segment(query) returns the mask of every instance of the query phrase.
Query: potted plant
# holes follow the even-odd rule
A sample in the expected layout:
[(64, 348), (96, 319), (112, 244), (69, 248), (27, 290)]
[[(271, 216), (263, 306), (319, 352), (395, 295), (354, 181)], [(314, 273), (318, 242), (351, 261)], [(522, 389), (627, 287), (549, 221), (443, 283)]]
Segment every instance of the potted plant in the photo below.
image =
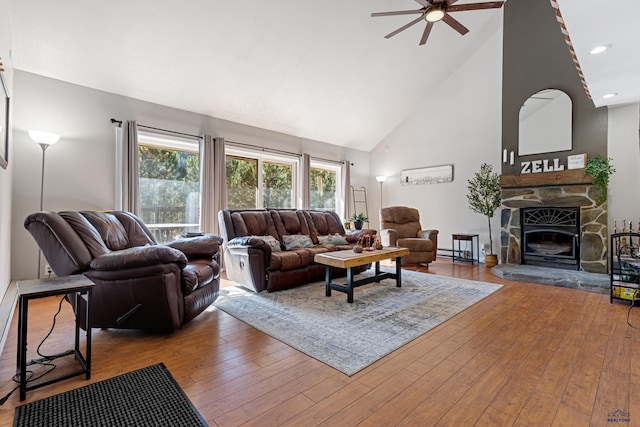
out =
[(361, 230), (362, 228), (363, 223), (368, 221), (368, 219), (364, 212), (359, 212), (361, 213), (354, 213), (350, 219), (354, 224), (355, 229), (357, 230)]
[(597, 205), (603, 203), (607, 198), (607, 191), (610, 177), (615, 171), (615, 169), (611, 163), (612, 159), (610, 158), (604, 158), (597, 154), (594, 159), (589, 159), (584, 169), (584, 175), (590, 174), (593, 179), (593, 185), (600, 190), (600, 194), (596, 201)]
[(491, 220), (495, 214), (495, 211), (501, 206), (501, 192), (499, 179), (499, 175), (493, 171), (492, 166), (484, 162), (480, 168), (470, 180), (469, 178), (467, 187), (468, 191), (467, 197), (469, 206), (472, 211), (486, 216), (488, 220), (488, 224), (490, 245), (490, 253), (485, 255), (485, 263), (488, 268), (497, 265), (497, 256), (493, 252), (493, 247), (491, 225)]

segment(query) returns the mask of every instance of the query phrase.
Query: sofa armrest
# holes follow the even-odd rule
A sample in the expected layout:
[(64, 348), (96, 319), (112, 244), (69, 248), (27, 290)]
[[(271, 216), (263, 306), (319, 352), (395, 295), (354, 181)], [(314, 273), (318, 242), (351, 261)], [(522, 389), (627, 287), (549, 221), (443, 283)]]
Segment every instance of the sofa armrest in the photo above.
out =
[(223, 240), (221, 237), (214, 235), (205, 235), (189, 238), (180, 239), (166, 244), (166, 246), (179, 250), (186, 256), (188, 260), (197, 259), (210, 259), (217, 255)]
[(380, 235), (381, 239), (381, 243), (385, 246), (396, 246), (398, 238), (399, 238), (398, 233), (395, 229), (382, 229)]
[(270, 256), (272, 251), (271, 246), (263, 240), (249, 236), (244, 236), (242, 237), (237, 237), (229, 241), (226, 245), (227, 248), (240, 248), (244, 247), (249, 248), (263, 250), (266, 256)]
[(165, 264), (176, 263), (182, 270), (187, 264), (187, 259), (181, 251), (167, 246), (161, 246), (141, 246), (108, 253), (94, 258), (90, 263), (90, 268), (100, 271), (117, 270), (161, 264)]
[(233, 238), (225, 244), (224, 259), (227, 277), (228, 279), (238, 283), (247, 288), (259, 293), (267, 288), (269, 273), (268, 275), (272, 251), (271, 246), (263, 240), (246, 236)]
[(419, 231), (417, 236), (421, 238), (429, 239), (433, 241), (436, 248), (437, 248), (437, 239), (439, 232), (439, 230), (433, 229), (429, 229), (427, 230), (421, 230)]

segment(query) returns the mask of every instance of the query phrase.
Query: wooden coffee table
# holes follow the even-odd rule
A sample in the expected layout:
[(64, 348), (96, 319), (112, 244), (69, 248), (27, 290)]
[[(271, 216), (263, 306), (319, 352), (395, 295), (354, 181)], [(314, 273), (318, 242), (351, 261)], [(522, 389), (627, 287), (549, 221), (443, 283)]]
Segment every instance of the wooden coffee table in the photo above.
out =
[[(341, 292), (347, 293), (347, 303), (353, 303), (353, 289), (374, 282), (379, 282), (384, 279), (389, 278), (396, 280), (396, 287), (401, 287), (401, 257), (409, 254), (408, 248), (390, 247), (386, 247), (380, 250), (370, 251), (365, 251), (361, 253), (356, 253), (351, 250), (346, 250), (316, 254), (314, 258), (315, 263), (326, 265), (325, 285), (326, 283), (326, 296), (331, 296), (331, 289)], [(375, 263), (375, 275), (370, 277), (354, 280), (352, 269), (354, 267), (365, 265), (371, 263)], [(331, 282), (331, 267), (343, 268), (347, 270), (347, 284), (339, 284)], [(380, 260), (396, 258), (396, 273), (380, 272)]]

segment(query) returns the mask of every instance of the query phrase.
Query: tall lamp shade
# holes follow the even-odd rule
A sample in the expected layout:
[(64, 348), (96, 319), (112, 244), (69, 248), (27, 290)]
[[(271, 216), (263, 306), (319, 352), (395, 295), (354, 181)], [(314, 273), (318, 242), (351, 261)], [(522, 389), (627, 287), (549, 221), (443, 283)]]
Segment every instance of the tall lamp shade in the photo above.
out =
[(33, 130), (29, 130), (28, 133), (31, 139), (37, 143), (43, 145), (47, 146), (52, 145), (58, 142), (60, 138), (60, 136), (56, 134), (48, 132)]
[[(30, 138), (35, 142), (39, 144), (42, 150), (41, 186), (40, 191), (40, 211), (44, 210), (43, 209), (44, 181), (45, 163), (45, 152), (48, 147), (58, 142), (60, 138), (60, 136), (56, 134), (48, 132), (33, 130), (29, 130), (28, 133)], [(41, 269), (41, 252), (38, 253), (38, 270), (37, 277), (40, 278), (41, 274), (40, 267)]]

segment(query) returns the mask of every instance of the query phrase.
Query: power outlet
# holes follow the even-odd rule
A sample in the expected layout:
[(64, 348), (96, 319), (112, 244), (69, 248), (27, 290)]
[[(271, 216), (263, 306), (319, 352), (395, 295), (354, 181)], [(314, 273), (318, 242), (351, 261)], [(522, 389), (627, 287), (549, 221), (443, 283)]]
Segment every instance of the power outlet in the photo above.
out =
[(44, 269), (45, 267), (45, 273), (47, 276), (51, 276), (53, 275), (53, 271), (50, 266), (51, 265), (45, 264)]

